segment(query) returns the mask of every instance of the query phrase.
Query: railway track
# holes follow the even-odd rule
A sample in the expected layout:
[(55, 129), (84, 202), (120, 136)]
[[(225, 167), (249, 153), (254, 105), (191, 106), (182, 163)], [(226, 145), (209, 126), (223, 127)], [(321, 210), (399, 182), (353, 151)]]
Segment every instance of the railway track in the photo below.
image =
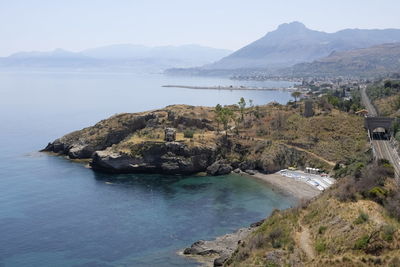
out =
[[(384, 159), (388, 160), (392, 165), (394, 169), (395, 175), (397, 182), (399, 182), (400, 176), (400, 158), (396, 150), (391, 145), (389, 141), (385, 135), (375, 134), (374, 133), (373, 138), (370, 137), (372, 147), (375, 158), (380, 159)], [(361, 90), (361, 95), (362, 101), (364, 105), (368, 111), (369, 115), (374, 117), (377, 116), (377, 112), (375, 108), (370, 101), (366, 93), (366, 88), (364, 85)]]

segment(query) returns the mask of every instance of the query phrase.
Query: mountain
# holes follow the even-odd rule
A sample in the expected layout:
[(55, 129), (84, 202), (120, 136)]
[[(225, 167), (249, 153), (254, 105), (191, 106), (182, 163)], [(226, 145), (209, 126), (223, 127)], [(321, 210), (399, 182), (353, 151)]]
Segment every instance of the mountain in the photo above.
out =
[[(288, 67), (298, 63), (309, 62), (329, 55), (335, 51), (343, 51), (360, 48), (364, 48), (385, 43), (400, 42), (400, 30), (396, 29), (374, 30), (348, 29), (332, 33), (328, 33), (309, 29), (303, 24), (299, 22), (281, 24), (276, 30), (268, 33), (263, 37), (257, 40), (214, 63), (195, 69), (187, 70), (187, 72), (202, 73), (209, 74), (213, 72), (218, 73), (223, 73), (224, 71), (228, 73), (241, 72), (251, 69), (274, 69)], [(185, 70), (176, 70), (175, 72), (185, 72)]]
[(303, 63), (297, 64), (292, 67), (285, 70), (285, 75), (301, 77), (310, 76), (363, 76), (373, 76), (386, 75), (394, 73), (400, 73), (400, 43), (389, 43), (391, 44), (386, 44), (374, 46), (368, 48), (356, 49), (348, 51), (337, 52), (333, 52), (328, 56), (309, 63)]
[(170, 46), (151, 47), (128, 44), (120, 44), (88, 49), (78, 52), (72, 52), (61, 49), (47, 52), (39, 52), (35, 51), (29, 52), (21, 52), (13, 54), (8, 57), (0, 58), (0, 68), (5, 69), (52, 69), (97, 70), (120, 70), (162, 71), (163, 69), (175, 67), (189, 67), (206, 64), (217, 60), (231, 53), (231, 50), (218, 49), (196, 45)]
[(58, 59), (65, 58), (80, 58), (84, 57), (84, 56), (78, 53), (71, 52), (63, 49), (58, 48), (52, 51), (46, 52), (40, 52), (36, 51), (28, 52), (21, 52), (15, 53), (9, 56), (9, 58), (15, 59), (19, 59), (38, 58), (36, 59), (43, 58), (60, 58)]

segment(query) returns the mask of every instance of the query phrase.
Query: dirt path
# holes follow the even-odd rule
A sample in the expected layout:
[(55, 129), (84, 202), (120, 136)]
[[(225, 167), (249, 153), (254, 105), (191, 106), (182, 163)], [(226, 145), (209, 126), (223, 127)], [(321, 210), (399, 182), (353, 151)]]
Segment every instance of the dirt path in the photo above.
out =
[(294, 146), (283, 143), (282, 144), (286, 146), (297, 150), (300, 151), (304, 152), (315, 158), (316, 158), (326, 163), (331, 166), (335, 166), (335, 163), (331, 161), (329, 161), (321, 157), (314, 153), (309, 151), (302, 148), (301, 148)]
[[(326, 163), (331, 166), (335, 166), (336, 163), (335, 163), (324, 158), (312, 152), (302, 148), (295, 146), (287, 144), (283, 142), (276, 142), (280, 144), (281, 144), (290, 148), (296, 149), (296, 150), (304, 152), (311, 156), (320, 160)], [(259, 138), (254, 138), (254, 140), (265, 141), (265, 139)]]
[(311, 238), (309, 230), (307, 227), (302, 226), (302, 230), (299, 234), (299, 245), (300, 247), (305, 253), (310, 260), (314, 258), (315, 257), (315, 253), (313, 245), (312, 246), (313, 242), (312, 243)]
[(316, 255), (314, 247), (309, 228), (301, 224), (302, 218), (303, 220), (303, 215), (301, 215), (298, 221), (301, 228), (301, 231), (296, 234), (296, 240), (298, 244), (298, 245), (301, 249), (306, 255), (309, 260), (310, 260), (314, 259)]

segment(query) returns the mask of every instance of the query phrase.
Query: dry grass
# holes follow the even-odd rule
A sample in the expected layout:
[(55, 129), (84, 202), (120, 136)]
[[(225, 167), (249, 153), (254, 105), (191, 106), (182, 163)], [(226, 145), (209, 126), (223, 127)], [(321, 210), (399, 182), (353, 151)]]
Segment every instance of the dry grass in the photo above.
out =
[(396, 117), (400, 115), (400, 112), (398, 108), (398, 105), (400, 94), (396, 94), (391, 96), (380, 98), (374, 101), (374, 104), (378, 110), (378, 113), (383, 116), (387, 116)]

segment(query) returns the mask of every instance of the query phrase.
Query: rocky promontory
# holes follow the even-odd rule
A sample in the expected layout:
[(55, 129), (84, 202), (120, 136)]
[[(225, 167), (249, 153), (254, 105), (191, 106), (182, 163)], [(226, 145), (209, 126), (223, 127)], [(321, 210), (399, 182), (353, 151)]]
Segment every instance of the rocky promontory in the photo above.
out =
[[(190, 174), (206, 171), (209, 175), (224, 175), (233, 171), (254, 174), (256, 170), (262, 173), (272, 173), (290, 166), (310, 166), (330, 170), (341, 155), (362, 149), (365, 143), (364, 136), (355, 136), (363, 133), (362, 120), (339, 112), (316, 114), (311, 118), (301, 117), (296, 107), (277, 105), (273, 104), (241, 110), (235, 105), (222, 108), (231, 110), (224, 115), (215, 108), (183, 105), (175, 105), (160, 109), (146, 112), (117, 114), (94, 125), (68, 134), (51, 142), (43, 150), (67, 156), (71, 159), (88, 159), (93, 170), (114, 173), (145, 173)], [(349, 145), (354, 138), (359, 138), (359, 142)], [(352, 137), (349, 133), (354, 133)]]
[[(192, 115), (186, 113), (187, 111), (196, 112), (202, 112), (203, 107), (176, 106), (144, 113), (126, 114), (118, 114), (100, 122), (93, 126), (66, 135), (48, 144), (44, 151), (49, 151), (65, 155), (72, 159), (91, 159), (90, 165), (93, 170), (114, 173), (147, 173), (188, 174), (202, 172), (215, 161), (216, 153), (216, 145), (202, 139), (204, 134), (209, 134), (214, 128), (210, 120), (206, 118), (199, 119)], [(166, 140), (164, 131), (168, 127), (174, 127), (177, 136), (172, 140)], [(183, 131), (189, 129), (190, 133), (183, 134)]]

